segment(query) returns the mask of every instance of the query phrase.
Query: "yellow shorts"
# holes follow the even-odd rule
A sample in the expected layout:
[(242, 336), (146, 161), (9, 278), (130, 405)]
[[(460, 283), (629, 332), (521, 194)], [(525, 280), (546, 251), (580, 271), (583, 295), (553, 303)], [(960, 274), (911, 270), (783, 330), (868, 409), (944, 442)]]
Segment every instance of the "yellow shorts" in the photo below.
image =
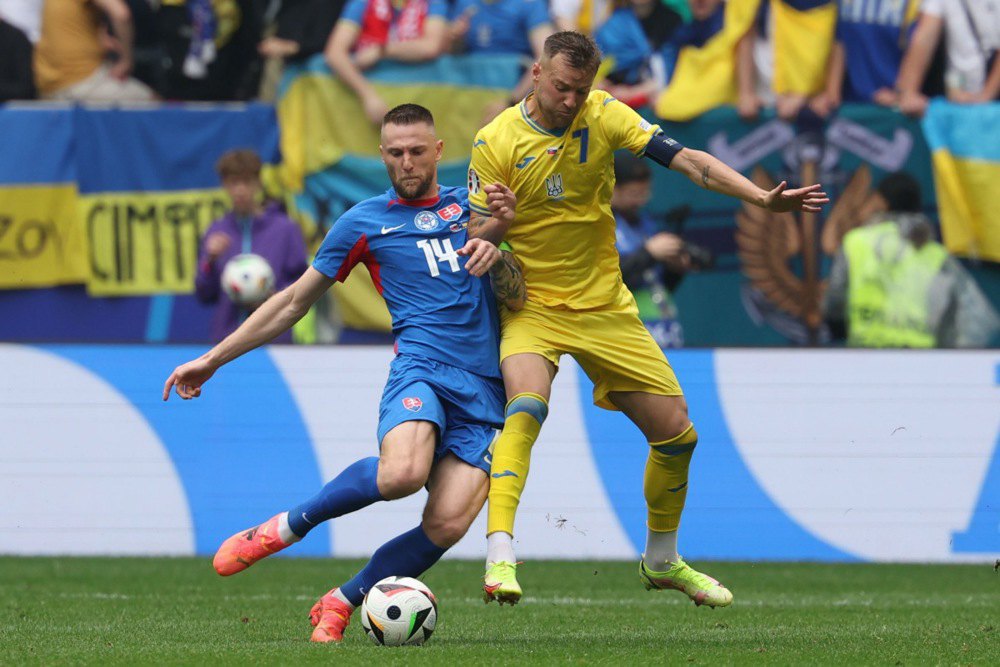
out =
[(629, 295), (629, 303), (603, 310), (575, 311), (553, 309), (528, 302), (522, 311), (512, 312), (502, 309), (501, 361), (509, 356), (522, 353), (540, 354), (558, 367), (560, 356), (568, 353), (576, 360), (594, 384), (593, 397), (596, 406), (611, 410), (619, 409), (608, 399), (608, 393), (620, 391), (639, 391), (668, 396), (682, 395), (682, 391), (673, 369), (639, 318), (633, 301)]

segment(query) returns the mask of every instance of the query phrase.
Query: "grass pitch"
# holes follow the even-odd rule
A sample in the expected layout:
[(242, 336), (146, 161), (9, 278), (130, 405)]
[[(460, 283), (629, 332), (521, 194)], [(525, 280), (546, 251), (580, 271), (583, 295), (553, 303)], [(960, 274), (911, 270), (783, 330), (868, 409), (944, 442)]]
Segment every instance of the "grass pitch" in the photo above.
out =
[(693, 563), (730, 585), (736, 600), (728, 609), (697, 608), (677, 592), (646, 592), (639, 583), (634, 562), (527, 562), (519, 571), (527, 598), (515, 608), (482, 604), (479, 588), (481, 563), (445, 561), (423, 577), (441, 601), (437, 632), (423, 648), (388, 649), (370, 644), (355, 616), (342, 646), (310, 644), (307, 612), (317, 596), (354, 573), (361, 561), (272, 559), (229, 579), (217, 577), (206, 559), (0, 558), (0, 664), (190, 664), (194, 665), (353, 664), (618, 664), (781, 664), (1000, 665), (1000, 575), (990, 566), (864, 565)]

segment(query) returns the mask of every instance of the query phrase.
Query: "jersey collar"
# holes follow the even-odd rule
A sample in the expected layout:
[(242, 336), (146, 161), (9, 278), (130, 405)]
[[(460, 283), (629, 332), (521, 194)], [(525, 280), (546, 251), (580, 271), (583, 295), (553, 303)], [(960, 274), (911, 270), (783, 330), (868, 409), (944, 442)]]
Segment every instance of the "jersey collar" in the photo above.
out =
[(527, 100), (535, 94), (532, 92), (523, 99), (520, 104), (519, 107), (523, 120), (533, 129), (540, 133), (550, 136), (559, 137), (563, 136), (567, 128), (561, 128), (558, 130), (550, 130), (543, 127), (533, 120), (530, 116), (527, 109)]
[(387, 208), (397, 204), (410, 207), (419, 208), (429, 207), (438, 204), (441, 200), (440, 194), (431, 197), (420, 199), (406, 199), (398, 197), (394, 190), (390, 190), (390, 199), (387, 205)]

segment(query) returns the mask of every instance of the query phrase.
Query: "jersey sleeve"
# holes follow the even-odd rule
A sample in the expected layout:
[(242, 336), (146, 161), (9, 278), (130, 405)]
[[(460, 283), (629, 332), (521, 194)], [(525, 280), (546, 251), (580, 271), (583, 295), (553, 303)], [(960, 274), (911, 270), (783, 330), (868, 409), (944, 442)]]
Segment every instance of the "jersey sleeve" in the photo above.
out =
[(526, 0), (527, 17), (526, 18), (526, 26), (529, 32), (538, 27), (552, 22), (550, 16), (548, 4), (543, 0)]
[(490, 215), (486, 195), (483, 186), (499, 182), (509, 186), (510, 184), (495, 158), (490, 142), (493, 138), (487, 139), (481, 130), (474, 141), (467, 181), (469, 203), (469, 207), (472, 212), (482, 215)]
[(350, 21), (362, 26), (363, 19), (367, 4), (367, 0), (348, 0), (341, 13), (340, 19)]
[(444, 0), (429, 0), (426, 18), (439, 18), (446, 21), (448, 20), (448, 3)]
[(315, 256), (312, 266), (318, 271), (329, 278), (343, 282), (356, 264), (363, 259), (369, 252), (367, 235), (360, 230), (350, 211), (336, 221), (327, 234)]
[(631, 108), (607, 93), (601, 92), (602, 98), (601, 124), (606, 138), (612, 150), (627, 149), (636, 155), (641, 155), (652, 137), (662, 133), (659, 125), (649, 123)]

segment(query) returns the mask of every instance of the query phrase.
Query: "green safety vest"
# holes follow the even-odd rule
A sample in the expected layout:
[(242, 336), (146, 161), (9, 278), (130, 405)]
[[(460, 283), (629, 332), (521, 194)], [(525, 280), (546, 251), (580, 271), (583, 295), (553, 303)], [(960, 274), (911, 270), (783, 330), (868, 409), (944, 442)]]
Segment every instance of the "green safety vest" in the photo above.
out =
[(929, 241), (918, 250), (903, 237), (896, 222), (889, 221), (855, 229), (844, 236), (843, 248), (849, 269), (847, 303), (848, 325), (848, 345), (856, 347), (884, 347), (931, 348), (936, 346), (936, 337), (928, 322), (928, 290), (949, 254), (941, 244)]

